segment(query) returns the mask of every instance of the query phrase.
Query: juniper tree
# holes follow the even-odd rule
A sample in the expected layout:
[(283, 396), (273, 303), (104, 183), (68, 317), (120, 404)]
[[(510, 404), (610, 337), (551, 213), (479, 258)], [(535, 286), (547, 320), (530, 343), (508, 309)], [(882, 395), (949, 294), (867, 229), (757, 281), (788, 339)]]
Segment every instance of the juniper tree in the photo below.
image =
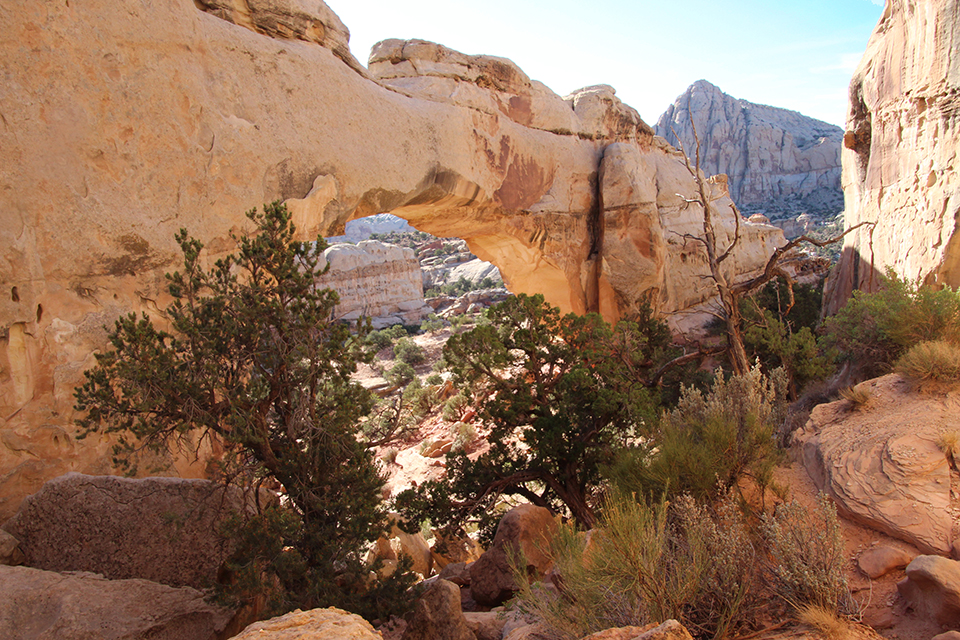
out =
[(262, 535), (280, 539), (264, 540), (263, 549), (273, 548), (269, 558), (258, 552), (247, 553), (243, 567), (255, 573), (274, 570), (281, 585), (279, 609), (336, 605), (377, 614), (363, 604), (379, 597), (378, 586), (368, 586), (360, 551), (385, 528), (380, 493), (383, 480), (374, 466), (371, 452), (357, 435), (358, 422), (373, 406), (370, 393), (350, 378), (365, 355), (362, 333), (352, 336), (348, 326), (333, 319), (338, 294), (317, 284), (325, 242), (319, 237), (315, 243), (295, 241), (295, 228), (284, 205), (274, 203), (246, 213), (255, 226), (255, 235), (233, 238), (238, 249), (205, 269), (201, 257), (203, 245), (182, 229), (175, 237), (183, 253), (183, 270), (166, 276), (172, 301), (162, 313), (163, 326), (133, 314), (119, 319), (109, 334), (111, 349), (96, 356), (96, 366), (86, 372), (86, 382), (75, 392), (81, 432), (113, 434), (119, 439), (115, 451), (117, 464), (130, 466), (142, 450), (165, 451), (211, 437), (223, 446), (227, 474), (252, 482), (273, 479), (281, 484), (289, 508), (284, 515), (268, 514), (257, 523)]

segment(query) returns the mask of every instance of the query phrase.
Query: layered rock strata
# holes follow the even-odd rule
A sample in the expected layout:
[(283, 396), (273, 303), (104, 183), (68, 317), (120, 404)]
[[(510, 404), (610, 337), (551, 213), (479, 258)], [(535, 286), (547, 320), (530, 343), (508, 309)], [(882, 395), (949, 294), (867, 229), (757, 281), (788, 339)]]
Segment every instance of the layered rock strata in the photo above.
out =
[[(268, 200), (286, 200), (304, 240), (339, 233), (348, 220), (389, 211), (437, 237), (464, 237), (474, 254), (495, 264), (513, 292), (542, 292), (565, 311), (600, 311), (610, 320), (631, 312), (646, 298), (665, 313), (683, 309), (711, 297), (698, 242), (683, 241), (685, 233), (698, 233), (699, 207), (686, 201), (696, 188), (680, 157), (606, 86), (589, 87), (561, 99), (505, 59), (461, 54), (431, 43), (388, 41), (375, 48), (368, 74), (345, 51), (346, 30), (321, 1), (259, 0), (239, 4), (209, 0), (91, 0), (81, 3), (18, 3), (4, 0), (0, 15), (2, 86), (0, 93), (0, 211), (0, 465), (0, 520), (13, 514), (21, 497), (37, 490), (44, 481), (68, 471), (110, 472), (108, 438), (75, 439), (72, 390), (105, 342), (104, 326), (126, 312), (143, 312), (156, 319), (168, 301), (163, 274), (179, 266), (174, 234), (182, 226), (205, 243), (210, 260), (232, 248), (231, 234), (250, 229), (243, 212)], [(726, 264), (739, 275), (756, 270), (783, 235), (767, 225), (746, 225), (741, 248)], [(716, 201), (725, 241), (733, 236), (734, 214), (722, 184), (716, 184)], [(200, 474), (203, 468), (180, 466), (175, 473)]]
[(675, 146), (684, 148), (691, 159), (696, 159), (697, 137), (700, 142), (701, 167), (707, 174), (724, 174), (728, 176), (730, 194), (739, 205), (765, 205), (772, 211), (795, 209), (797, 204), (816, 210), (826, 209), (835, 214), (842, 210), (841, 171), (840, 153), (843, 129), (790, 110), (758, 104), (734, 98), (705, 80), (699, 80), (690, 86), (660, 117), (655, 127), (656, 132)]
[(411, 249), (376, 241), (366, 240), (356, 244), (336, 244), (325, 250), (324, 258), (330, 269), (318, 280), (322, 285), (336, 290), (339, 295), (339, 303), (335, 311), (337, 318), (353, 322), (362, 317), (370, 317), (373, 327), (378, 329), (395, 324), (417, 324), (433, 310), (424, 301), (423, 285), (419, 262)]
[(960, 6), (959, 0), (889, 0), (850, 83), (846, 130), (842, 155), (846, 227), (850, 228), (862, 222), (874, 222), (875, 226), (861, 228), (846, 237), (841, 261), (827, 288), (826, 311), (833, 312), (841, 307), (854, 289), (873, 291), (880, 285), (878, 275), (890, 266), (900, 277), (936, 285), (960, 286), (960, 181), (957, 158), (960, 122)]

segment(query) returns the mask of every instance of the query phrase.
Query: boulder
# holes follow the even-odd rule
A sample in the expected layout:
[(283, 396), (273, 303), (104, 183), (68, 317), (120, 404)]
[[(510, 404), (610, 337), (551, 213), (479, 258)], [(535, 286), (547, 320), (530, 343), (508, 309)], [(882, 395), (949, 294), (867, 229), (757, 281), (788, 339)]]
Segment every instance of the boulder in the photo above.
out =
[(939, 624), (953, 627), (960, 626), (960, 562), (934, 555), (923, 555), (917, 557), (906, 568), (906, 578), (897, 583), (898, 591), (912, 609), (921, 614), (935, 619)]
[(881, 285), (879, 275), (889, 266), (902, 278), (943, 286), (960, 287), (960, 200), (957, 196), (960, 180), (956, 159), (960, 138), (943, 132), (955, 130), (960, 102), (960, 71), (953, 53), (960, 49), (960, 0), (889, 0), (851, 80), (842, 155), (845, 196), (844, 227), (848, 229), (862, 222), (874, 222), (877, 226), (860, 228), (845, 237), (841, 258), (825, 289), (825, 313), (833, 313), (844, 305), (854, 289), (874, 291)]
[(449, 564), (454, 563), (464, 564), (476, 561), (483, 554), (483, 549), (477, 541), (468, 535), (458, 538), (444, 536), (441, 532), (434, 530), (434, 541), (431, 548), (433, 558), (436, 567), (443, 569)]
[(402, 640), (477, 640), (477, 637), (465, 620), (461, 606), (460, 588), (453, 583), (443, 580), (436, 580), (423, 594), (418, 600), (412, 616), (408, 622)]
[(900, 569), (907, 566), (917, 554), (908, 552), (899, 548), (883, 545), (868, 550), (861, 554), (858, 560), (858, 566), (870, 579), (876, 579), (896, 569)]
[(834, 214), (843, 210), (843, 195), (840, 182), (843, 132), (841, 128), (786, 109), (757, 104), (729, 96), (705, 79), (693, 83), (660, 117), (655, 127), (656, 133), (678, 148), (682, 145), (691, 158), (695, 157), (696, 137), (700, 137), (701, 169), (709, 175), (724, 174), (728, 176), (731, 197), (740, 205), (760, 205), (775, 211), (789, 211), (798, 207), (822, 209)]
[(553, 563), (548, 554), (551, 536), (556, 532), (557, 521), (547, 509), (530, 504), (525, 504), (514, 508), (505, 514), (498, 526), (492, 546), (477, 561), (470, 565), (470, 582), (473, 598), (482, 605), (495, 606), (502, 603), (516, 592), (517, 588), (510, 562), (522, 559), (527, 574), (532, 581), (541, 579)]
[(960, 640), (960, 631), (952, 630), (933, 636), (932, 640)]
[(233, 640), (382, 640), (381, 634), (374, 629), (371, 624), (359, 616), (333, 607), (322, 609), (314, 609), (306, 611), (296, 610), (287, 614), (264, 621), (254, 623), (248, 626), (238, 635), (234, 636)]
[(507, 613), (503, 611), (491, 611), (487, 612), (464, 612), (463, 615), (467, 625), (474, 634), (478, 640), (500, 640), (502, 636), (509, 617), (516, 619), (520, 616), (514, 613)]
[(222, 638), (234, 613), (207, 603), (204, 593), (189, 587), (176, 588), (140, 579), (111, 580), (89, 573), (63, 574), (25, 567), (0, 566), (0, 637), (10, 640), (112, 640), (216, 640)]
[(167, 478), (130, 479), (111, 476), (94, 476), (72, 473), (50, 481), (37, 493), (27, 498), (16, 515), (3, 526), (19, 540), (25, 565), (50, 571), (89, 571), (113, 579), (140, 578), (173, 586), (208, 587), (216, 581), (218, 571), (231, 549), (217, 531), (224, 518), (244, 507), (240, 491), (208, 481)]
[(851, 413), (845, 400), (819, 405), (813, 409), (806, 425), (795, 433), (794, 441), (800, 448), (804, 466), (818, 488), (832, 498), (843, 515), (913, 545), (925, 553), (948, 554), (953, 540), (953, 522), (950, 510), (950, 465), (937, 443), (942, 425), (952, 424), (955, 418), (960, 389), (936, 397), (912, 391), (908, 383), (895, 373), (861, 384), (871, 395), (869, 407)]
[(656, 624), (649, 624), (641, 627), (637, 626), (631, 626), (616, 628), (612, 628), (593, 633), (580, 640), (631, 640), (645, 632), (657, 626)]
[(438, 578), (449, 581), (460, 586), (469, 586), (470, 582), (470, 578), (469, 565), (464, 562), (446, 564), (440, 572)]
[(367, 562), (372, 563), (378, 558), (386, 561), (385, 566), (390, 568), (387, 573), (391, 573), (400, 557), (404, 555), (410, 558), (413, 562), (411, 569), (426, 578), (432, 573), (433, 565), (433, 560), (430, 548), (426, 541), (420, 533), (408, 534), (398, 526), (399, 514), (389, 514), (391, 524), (389, 531), (377, 540), (374, 547), (368, 555)]
[(671, 619), (638, 635), (632, 640), (692, 640), (692, 637), (688, 630), (676, 620)]

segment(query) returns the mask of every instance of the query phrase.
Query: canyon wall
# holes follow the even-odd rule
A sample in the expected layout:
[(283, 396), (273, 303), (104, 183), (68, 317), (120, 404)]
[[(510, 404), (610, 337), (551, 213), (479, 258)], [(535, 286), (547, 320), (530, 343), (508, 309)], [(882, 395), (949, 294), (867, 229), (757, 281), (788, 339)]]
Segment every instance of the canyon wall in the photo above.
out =
[(960, 145), (960, 0), (889, 0), (850, 84), (847, 122), (842, 155), (846, 228), (865, 222), (876, 223), (849, 234), (845, 241), (841, 260), (827, 284), (826, 311), (832, 313), (841, 307), (854, 289), (876, 290), (880, 275), (888, 267), (904, 278), (934, 285), (960, 286), (960, 199), (957, 150)]
[(708, 81), (700, 80), (691, 85), (660, 117), (655, 127), (656, 132), (676, 147), (683, 146), (692, 161), (696, 158), (696, 139), (700, 140), (701, 168), (708, 174), (727, 174), (731, 196), (738, 205), (759, 205), (769, 208), (771, 212), (801, 208), (838, 213), (842, 208), (840, 151), (843, 132), (840, 128), (790, 110), (752, 103), (729, 96)]
[[(701, 232), (699, 207), (685, 200), (697, 190), (680, 157), (606, 86), (588, 87), (562, 99), (503, 58), (464, 55), (425, 41), (385, 41), (373, 53), (368, 72), (349, 54), (346, 28), (320, 0), (246, 0), (95, 0), (52, 2), (0, 1), (0, 150), (0, 419), (0, 520), (12, 514), (23, 495), (36, 491), (45, 480), (68, 471), (109, 472), (109, 439), (76, 440), (72, 393), (118, 315), (136, 311), (156, 318), (167, 303), (164, 274), (180, 264), (174, 233), (182, 227), (204, 242), (209, 260), (232, 248), (231, 234), (250, 229), (243, 212), (273, 199), (287, 201), (303, 239), (340, 233), (348, 220), (388, 211), (437, 236), (464, 237), (474, 254), (497, 265), (513, 292), (541, 292), (566, 311), (599, 311), (612, 321), (649, 299), (664, 313), (703, 303), (712, 293), (699, 244), (683, 237)], [(740, 275), (754, 272), (783, 237), (779, 229), (744, 222), (741, 248), (724, 264)], [(732, 238), (735, 214), (722, 182), (715, 183), (721, 241)], [(203, 468), (183, 462), (169, 474), (200, 475)]]

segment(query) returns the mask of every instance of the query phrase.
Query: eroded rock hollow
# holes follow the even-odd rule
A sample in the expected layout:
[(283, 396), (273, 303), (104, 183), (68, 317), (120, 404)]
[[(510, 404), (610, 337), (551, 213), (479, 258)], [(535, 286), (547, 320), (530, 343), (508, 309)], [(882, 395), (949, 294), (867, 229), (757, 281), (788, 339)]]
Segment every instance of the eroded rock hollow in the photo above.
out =
[[(210, 256), (232, 249), (230, 234), (248, 228), (243, 212), (266, 201), (286, 200), (304, 238), (339, 233), (348, 220), (389, 211), (434, 235), (463, 237), (477, 256), (495, 263), (512, 292), (541, 292), (566, 311), (599, 311), (612, 320), (630, 313), (646, 299), (662, 312), (684, 310), (712, 296), (701, 249), (683, 236), (700, 232), (699, 207), (686, 201), (696, 188), (680, 157), (606, 86), (588, 87), (562, 99), (503, 58), (462, 54), (429, 42), (388, 40), (375, 47), (367, 70), (349, 55), (346, 26), (320, 1), (252, 0), (239, 4), (217, 0), (102, 0), (24, 3), (2, 0), (0, 50), (3, 73), (0, 101), (0, 329), (0, 520), (12, 515), (23, 496), (36, 491), (45, 480), (68, 471), (109, 472), (108, 440), (75, 440), (72, 392), (116, 317), (131, 310), (155, 315), (166, 303), (163, 274), (179, 264), (174, 234), (181, 226), (203, 241)], [(743, 222), (740, 250), (727, 264), (740, 275), (756, 270), (783, 237), (777, 228)], [(713, 184), (725, 238), (732, 237), (734, 214), (722, 180)], [(172, 473), (202, 475), (201, 466), (181, 463)]]

